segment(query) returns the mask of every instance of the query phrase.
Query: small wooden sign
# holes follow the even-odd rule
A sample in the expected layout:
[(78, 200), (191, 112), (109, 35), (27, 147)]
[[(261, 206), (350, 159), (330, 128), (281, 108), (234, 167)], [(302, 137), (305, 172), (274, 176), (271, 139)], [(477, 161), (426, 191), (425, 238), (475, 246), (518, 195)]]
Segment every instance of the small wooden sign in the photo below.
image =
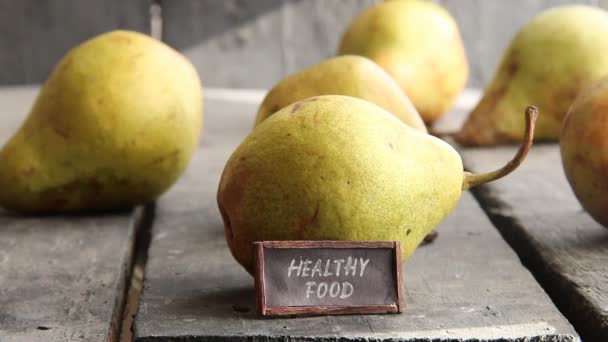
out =
[(258, 313), (265, 316), (374, 313), (400, 313), (404, 310), (401, 250), (399, 242), (310, 241), (265, 241), (256, 243), (256, 273), (255, 277)]

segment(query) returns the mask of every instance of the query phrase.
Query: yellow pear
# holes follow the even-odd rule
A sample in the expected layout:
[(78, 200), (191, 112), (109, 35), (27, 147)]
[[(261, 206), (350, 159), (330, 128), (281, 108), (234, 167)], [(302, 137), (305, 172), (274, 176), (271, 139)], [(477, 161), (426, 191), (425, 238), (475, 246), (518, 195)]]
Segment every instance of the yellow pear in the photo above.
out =
[(373, 60), (386, 70), (397, 82), (411, 100), (423, 119), (429, 125), (449, 110), (455, 100), (465, 86), (468, 76), (468, 66), (465, 52), (459, 30), (455, 22), (448, 12), (440, 6), (429, 1), (419, 0), (396, 0), (376, 4), (366, 9), (353, 20), (342, 37), (338, 54), (352, 54), (365, 56)]
[(401, 240), (403, 258), (407, 259), (427, 234), (454, 208), (463, 190), (502, 177), (516, 168), (525, 156), (531, 144), (535, 109), (530, 108), (527, 113), (528, 135), (515, 159), (502, 169), (488, 174), (476, 175), (464, 171), (460, 156), (449, 144), (435, 137), (411, 128), (377, 105), (357, 98), (337, 95), (327, 95), (306, 99), (283, 108), (256, 127), (245, 139), (231, 156), (223, 170), (216, 199), (224, 222), (227, 243), (235, 259), (251, 273), (253, 272), (253, 242), (267, 240)]
[(288, 105), (307, 98), (320, 95), (345, 95), (360, 98), (374, 103), (388, 111), (413, 128), (426, 132), (426, 127), (420, 116), (408, 98), (401, 90), (398, 84), (384, 70), (371, 60), (360, 56), (341, 56), (332, 58), (298, 72), (281, 81), (269, 91), (259, 109), (256, 119), (256, 125), (282, 108)]
[(521, 139), (523, 132), (523, 120), (518, 113), (529, 103), (534, 103), (544, 114), (538, 121), (536, 136), (538, 140), (557, 141), (564, 116), (580, 90), (593, 81), (608, 73), (608, 12), (595, 7), (582, 5), (567, 5), (550, 9), (535, 17), (518, 32), (505, 52), (497, 71), (479, 103), (469, 116), (462, 129), (454, 138), (462, 145), (490, 145), (514, 143)]
[(566, 176), (577, 198), (589, 214), (598, 222), (608, 228), (608, 92), (608, 75), (593, 84), (582, 92), (578, 96), (565, 118), (561, 131), (560, 144), (562, 161)]
[(202, 121), (202, 95), (199, 77), (191, 63), (180, 54), (161, 42), (139, 33), (124, 31), (113, 31), (93, 38), (70, 50), (57, 65), (41, 89), (30, 113), (22, 126), (0, 151), (0, 207), (26, 213), (49, 213), (100, 210), (123, 208), (153, 200), (172, 185), (185, 169), (198, 143)]

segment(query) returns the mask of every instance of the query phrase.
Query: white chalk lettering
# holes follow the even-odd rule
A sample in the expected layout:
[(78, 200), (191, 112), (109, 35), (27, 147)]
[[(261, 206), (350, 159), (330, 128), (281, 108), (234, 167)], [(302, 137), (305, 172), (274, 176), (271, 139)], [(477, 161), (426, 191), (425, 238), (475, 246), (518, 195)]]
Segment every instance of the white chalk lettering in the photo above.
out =
[(303, 266), (301, 276), (304, 277), (308, 277), (309, 275), (310, 268), (309, 265), (312, 264), (312, 261), (308, 259), (307, 259), (303, 262)]
[(313, 268), (311, 273), (311, 277), (315, 278), (315, 273), (318, 273), (319, 278), (320, 277), (324, 276), (322, 274), (322, 260), (320, 259), (318, 259), (315, 264)]
[(352, 276), (355, 276), (356, 274), (357, 259), (350, 256), (347, 259), (347, 260), (345, 268), (345, 276), (348, 276), (352, 271)]
[(328, 286), (326, 282), (320, 282), (317, 288), (317, 297), (320, 298), (324, 298), (326, 295), (328, 290)]
[(306, 283), (306, 298), (310, 298), (311, 295), (316, 296), (316, 298), (320, 299), (324, 298), (329, 295), (329, 297), (334, 298), (338, 298), (345, 299), (351, 297), (354, 292), (353, 285), (349, 282), (344, 282), (340, 283), (336, 281), (334, 281), (329, 284), (326, 282), (318, 282), (310, 281)]
[(329, 293), (330, 297), (334, 298), (338, 296), (340, 292), (340, 285), (338, 282), (334, 281), (335, 282), (332, 282), (329, 289)]
[(310, 281), (306, 283), (306, 298), (310, 298), (310, 295), (315, 293), (315, 291), (311, 289), (315, 284), (316, 286), (316, 282), (312, 281)]
[(325, 277), (331, 276), (333, 275), (330, 271), (329, 273), (329, 269), (331, 262), (331, 261), (329, 258), (327, 261), (326, 259), (325, 269), (323, 275)]
[(288, 268), (288, 278), (292, 276), (291, 275), (292, 271), (297, 271), (295, 275), (300, 276), (300, 274), (302, 266), (302, 258), (300, 258), (299, 266), (298, 264), (296, 267), (295, 262), (296, 262), (295, 259), (292, 259), (290, 266)]
[(354, 289), (352, 284), (348, 282), (343, 282), (342, 286), (342, 290), (340, 296), (341, 299), (344, 299), (349, 297), (353, 295)]
[(342, 259), (337, 259), (333, 261), (336, 265), (336, 276), (340, 276), (340, 272), (341, 266), (344, 262), (346, 260)]
[(363, 277), (364, 272), (366, 267), (369, 262), (370, 259), (369, 258), (364, 260), (363, 258), (360, 258), (360, 266), (361, 264), (360, 273), (360, 277)]

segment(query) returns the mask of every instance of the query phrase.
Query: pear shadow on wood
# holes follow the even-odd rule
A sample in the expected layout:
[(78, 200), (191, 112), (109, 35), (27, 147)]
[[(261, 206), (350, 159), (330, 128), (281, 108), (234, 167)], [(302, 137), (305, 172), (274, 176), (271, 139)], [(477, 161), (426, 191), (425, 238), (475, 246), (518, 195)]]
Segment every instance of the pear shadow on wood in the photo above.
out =
[(173, 313), (179, 318), (207, 319), (211, 318), (215, 319), (232, 318), (242, 318), (246, 317), (253, 318), (257, 317), (254, 286), (251, 284), (238, 287), (223, 287), (186, 297), (176, 299), (167, 304), (167, 310)]

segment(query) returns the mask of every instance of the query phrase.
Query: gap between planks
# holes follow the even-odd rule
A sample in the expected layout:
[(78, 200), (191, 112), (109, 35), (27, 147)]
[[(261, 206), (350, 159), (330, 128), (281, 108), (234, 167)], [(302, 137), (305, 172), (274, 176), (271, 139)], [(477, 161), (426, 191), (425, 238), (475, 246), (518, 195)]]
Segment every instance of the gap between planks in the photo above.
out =
[[(603, 336), (598, 327), (594, 327), (590, 322), (601, 322), (603, 317), (590, 317), (599, 314), (572, 304), (589, 302), (579, 292), (571, 290), (578, 284), (573, 284), (564, 274), (557, 272), (548, 267), (545, 258), (541, 255), (541, 251), (534, 244), (532, 237), (522, 238), (526, 234), (526, 229), (516, 217), (504, 214), (503, 210), (508, 210), (509, 205), (492, 194), (488, 187), (482, 186), (470, 190), (496, 229), (517, 255), (523, 266), (527, 268), (539, 284), (547, 293), (560, 312), (567, 318), (584, 341), (605, 341)], [(518, 231), (515, 235), (512, 231)]]
[(137, 311), (145, 277), (144, 272), (151, 240), (151, 231), (154, 221), (156, 204), (152, 203), (136, 209), (135, 222), (135, 234), (132, 258), (125, 276), (126, 285), (121, 297), (117, 311), (120, 315), (120, 319), (116, 317), (117, 326), (114, 338), (110, 338), (111, 341), (129, 342), (133, 340), (133, 323)]

